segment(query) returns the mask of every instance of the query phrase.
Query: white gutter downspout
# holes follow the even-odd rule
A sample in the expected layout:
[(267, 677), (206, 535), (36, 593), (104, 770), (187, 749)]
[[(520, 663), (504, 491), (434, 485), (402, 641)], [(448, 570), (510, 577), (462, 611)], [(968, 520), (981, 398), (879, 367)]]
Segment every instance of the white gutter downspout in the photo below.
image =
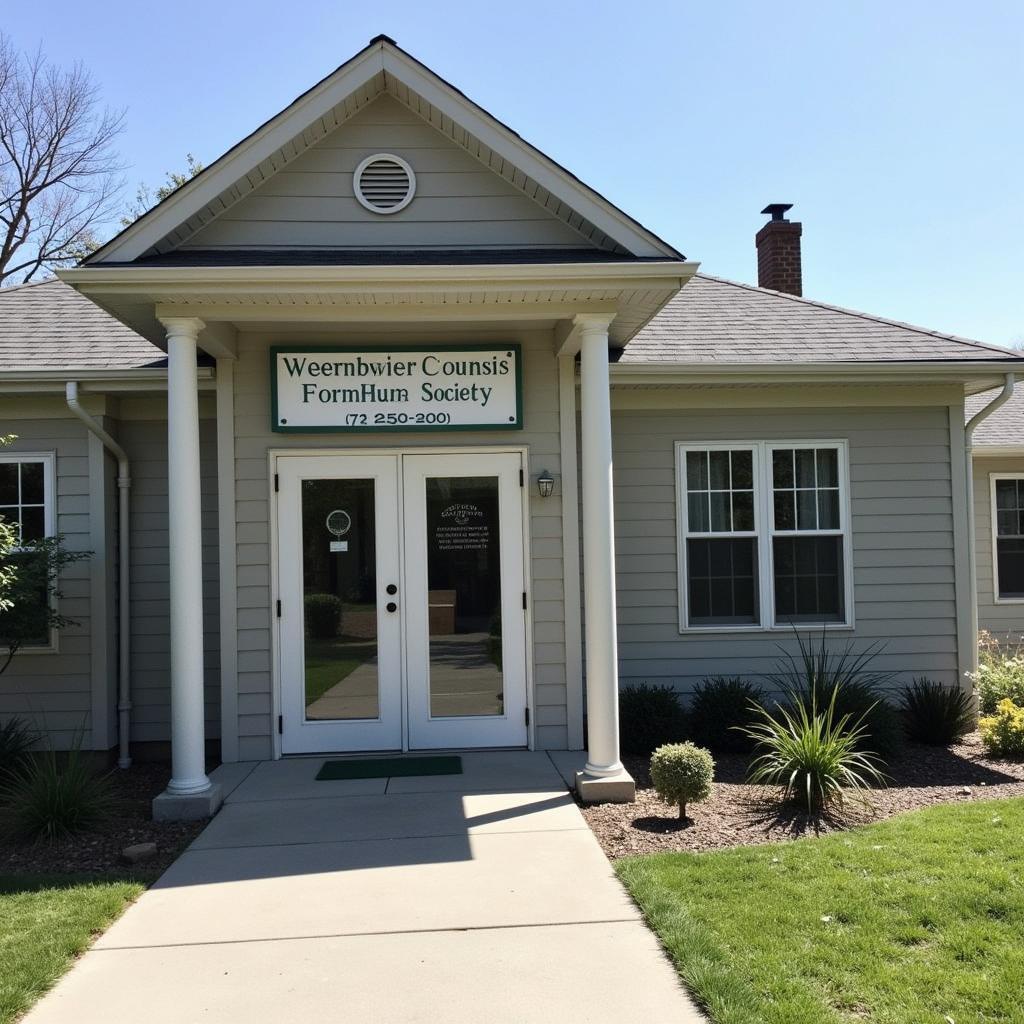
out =
[(78, 396), (78, 382), (68, 381), (66, 385), (66, 401), (70, 410), (104, 446), (118, 461), (117, 483), (119, 496), (118, 536), (119, 558), (118, 596), (119, 614), (118, 703), (119, 725), (118, 729), (119, 743), (118, 768), (127, 769), (132, 764), (129, 752), (131, 702), (130, 679), (130, 515), (129, 501), (131, 482), (128, 457), (124, 450), (98, 422), (82, 408)]
[(965, 429), (965, 448), (966, 470), (968, 547), (968, 563), (971, 599), (970, 612), (970, 633), (973, 645), (970, 660), (972, 671), (977, 671), (977, 640), (979, 628), (978, 594), (976, 568), (976, 551), (973, 462), (973, 434), (976, 426), (1004, 405), (1013, 396), (1015, 384), (1015, 373), (1006, 373), (1003, 389), (999, 396), (976, 413), (967, 423)]

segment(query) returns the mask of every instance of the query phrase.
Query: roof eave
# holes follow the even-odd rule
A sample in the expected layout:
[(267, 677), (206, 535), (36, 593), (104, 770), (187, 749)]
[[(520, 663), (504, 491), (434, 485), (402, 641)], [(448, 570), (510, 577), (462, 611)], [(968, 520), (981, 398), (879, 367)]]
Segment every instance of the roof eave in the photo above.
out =
[[(813, 362), (796, 364), (744, 363), (613, 363), (610, 369), (613, 382), (672, 384), (744, 383), (754, 380), (760, 383), (847, 383), (878, 382), (888, 380), (906, 382), (907, 378), (915, 378), (922, 383), (964, 383), (966, 392), (971, 394), (988, 389), (1012, 371), (1020, 359), (1005, 360), (941, 360), (857, 362)], [(984, 387), (970, 388), (971, 383), (982, 383)]]

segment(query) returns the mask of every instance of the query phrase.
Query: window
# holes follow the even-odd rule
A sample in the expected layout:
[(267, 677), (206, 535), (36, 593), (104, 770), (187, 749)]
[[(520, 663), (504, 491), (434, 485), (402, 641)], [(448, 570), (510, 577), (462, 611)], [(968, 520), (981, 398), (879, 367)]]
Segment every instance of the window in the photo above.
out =
[[(6, 454), (0, 454), (0, 518), (14, 525), (19, 543), (23, 544), (49, 536), (55, 532), (53, 458), (51, 454)], [(39, 636), (31, 646), (44, 648), (52, 645), (53, 640), (42, 616), (46, 595), (44, 591), (40, 596), (40, 610), (41, 622)], [(19, 556), (16, 549), (14, 559), (30, 556)]]
[(755, 450), (750, 448), (706, 448), (685, 450), (687, 597), (691, 624), (699, 625), (755, 624), (759, 621), (757, 536), (755, 526)]
[(775, 614), (776, 622), (845, 622), (844, 593), (844, 538), (840, 523), (839, 448), (833, 445), (825, 447), (771, 447), (772, 505), (772, 546)]
[(991, 479), (995, 599), (1011, 601), (1024, 600), (1024, 476), (992, 474)]
[[(844, 626), (850, 623), (849, 526), (846, 505), (846, 447), (844, 442), (731, 442), (721, 444), (677, 445), (682, 567), (680, 582), (681, 627), (690, 628), (776, 629), (791, 624), (818, 623)], [(1022, 567), (1024, 571), (1024, 539), (1022, 535)]]

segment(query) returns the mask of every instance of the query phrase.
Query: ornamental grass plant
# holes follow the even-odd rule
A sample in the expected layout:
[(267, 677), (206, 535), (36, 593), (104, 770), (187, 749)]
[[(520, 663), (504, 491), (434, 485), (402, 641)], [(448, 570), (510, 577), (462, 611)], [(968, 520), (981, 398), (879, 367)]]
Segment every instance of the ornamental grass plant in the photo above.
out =
[(49, 843), (96, 828), (114, 811), (115, 801), (109, 773), (100, 773), (82, 749), (80, 734), (67, 752), (57, 752), (52, 747), (24, 758), (18, 766), (4, 773), (0, 786), (0, 810), (4, 831), (16, 840)]
[(759, 720), (745, 731), (754, 742), (757, 755), (750, 765), (748, 778), (751, 783), (782, 787), (784, 799), (805, 802), (809, 814), (814, 815), (840, 808), (850, 794), (863, 794), (874, 786), (885, 785), (884, 764), (874, 753), (860, 749), (864, 738), (863, 716), (855, 720), (851, 714), (837, 712), (838, 684), (833, 689), (827, 704), (819, 707), (816, 691), (808, 703), (793, 693), (788, 705), (778, 706), (773, 712), (758, 707), (755, 712)]
[(975, 717), (973, 703), (969, 693), (957, 687), (948, 687), (927, 678), (916, 678), (910, 687), (903, 691), (900, 702), (906, 732), (909, 738), (921, 743), (937, 746), (946, 746), (960, 739), (974, 729)]

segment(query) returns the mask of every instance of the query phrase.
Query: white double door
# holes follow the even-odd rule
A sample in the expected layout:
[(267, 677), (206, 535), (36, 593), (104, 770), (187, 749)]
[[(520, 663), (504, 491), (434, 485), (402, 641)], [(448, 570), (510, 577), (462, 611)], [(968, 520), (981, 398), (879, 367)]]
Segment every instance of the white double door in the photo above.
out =
[(525, 746), (527, 742), (526, 630), (523, 520), (522, 455), (518, 453), (376, 454), (277, 457), (280, 722), (282, 753)]

